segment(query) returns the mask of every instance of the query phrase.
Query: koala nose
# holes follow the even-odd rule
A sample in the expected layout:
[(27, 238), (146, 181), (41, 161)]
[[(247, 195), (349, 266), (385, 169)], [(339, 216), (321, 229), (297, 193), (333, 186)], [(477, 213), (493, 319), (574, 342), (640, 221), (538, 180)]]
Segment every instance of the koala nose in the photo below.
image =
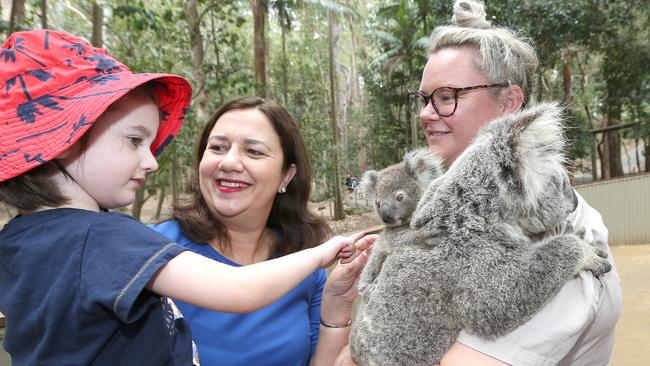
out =
[(387, 224), (391, 224), (395, 221), (392, 215), (392, 209), (390, 204), (386, 203), (382, 203), (380, 207), (380, 216), (383, 222)]

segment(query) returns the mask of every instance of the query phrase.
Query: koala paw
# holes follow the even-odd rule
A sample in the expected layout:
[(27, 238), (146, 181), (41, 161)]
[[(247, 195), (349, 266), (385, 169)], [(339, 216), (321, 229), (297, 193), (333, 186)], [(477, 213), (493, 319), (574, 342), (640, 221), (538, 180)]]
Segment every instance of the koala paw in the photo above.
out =
[(584, 240), (586, 235), (586, 229), (583, 227), (575, 227), (569, 223), (567, 223), (566, 233), (570, 233), (575, 235), (582, 240)]
[(583, 257), (582, 270), (588, 270), (592, 272), (595, 276), (599, 276), (604, 274), (610, 271), (612, 267), (608, 260), (607, 261), (608, 256), (606, 252), (587, 243), (584, 241), (582, 246), (583, 252)]

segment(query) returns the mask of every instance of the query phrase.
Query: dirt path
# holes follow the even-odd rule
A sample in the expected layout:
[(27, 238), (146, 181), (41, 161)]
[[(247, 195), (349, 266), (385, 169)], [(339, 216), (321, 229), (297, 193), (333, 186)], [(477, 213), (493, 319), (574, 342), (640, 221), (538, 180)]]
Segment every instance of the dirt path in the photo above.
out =
[(645, 245), (625, 246), (613, 246), (612, 250), (620, 277), (623, 291), (623, 308), (621, 317), (617, 326), (616, 340), (611, 365), (616, 366), (641, 366), (650, 365), (650, 357), (648, 350), (650, 343), (650, 286), (649, 282), (650, 276), (650, 244)]

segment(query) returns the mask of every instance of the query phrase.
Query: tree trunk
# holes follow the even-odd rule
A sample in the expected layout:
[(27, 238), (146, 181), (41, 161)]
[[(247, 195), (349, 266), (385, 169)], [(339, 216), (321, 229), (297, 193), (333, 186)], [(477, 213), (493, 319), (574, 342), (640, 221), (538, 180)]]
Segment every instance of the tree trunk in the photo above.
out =
[(357, 36), (355, 28), (352, 19), (348, 16), (348, 22), (351, 35), (351, 69), (350, 73), (351, 81), (351, 88), (350, 99), (353, 104), (358, 104), (358, 99), (360, 95), (360, 88), (358, 80), (357, 61), (357, 39), (356, 41)]
[(40, 0), (42, 1), (41, 14), (41, 23), (42, 29), (46, 29), (48, 28), (47, 15), (47, 0)]
[(210, 17), (212, 34), (212, 38), (213, 48), (215, 55), (216, 66), (214, 69), (214, 75), (215, 89), (217, 96), (217, 105), (221, 105), (223, 103), (222, 76), (221, 78), (222, 70), (221, 62), (220, 49), (217, 40), (217, 32), (215, 28), (214, 21), (214, 8), (210, 8)]
[(141, 218), (142, 208), (145, 200), (144, 200), (146, 181), (145, 182), (145, 183), (139, 187), (136, 191), (135, 197), (134, 201), (132, 205), (131, 215), (136, 219), (141, 221)]
[(338, 34), (335, 34), (336, 22), (336, 16), (332, 10), (328, 11), (329, 69), (330, 91), (330, 111), (332, 134), (332, 144), (333, 164), (334, 168), (332, 184), (334, 188), (334, 211), (333, 220), (341, 220), (346, 217), (343, 208), (341, 192), (341, 184), (339, 175), (338, 128), (336, 119), (337, 117), (337, 107), (336, 94), (337, 86), (335, 70), (336, 60), (336, 45), (338, 38)]
[(92, 43), (95, 47), (102, 48), (103, 46), (103, 10), (102, 6), (95, 1), (94, 0), (92, 5), (93, 9), (92, 39)]
[(284, 19), (281, 22), (281, 30), (282, 52), (282, 84), (283, 102), (286, 106), (288, 103), (288, 69), (287, 65), (288, 61), (287, 59), (286, 42), (286, 23)]
[(163, 184), (161, 189), (159, 193), (157, 205), (156, 204), (155, 220), (159, 220), (161, 215), (162, 209), (166, 194), (166, 185)]
[(203, 68), (204, 53), (203, 44), (203, 38), (200, 29), (200, 20), (197, 8), (197, 0), (189, 0), (183, 3), (183, 8), (189, 32), (190, 39), (192, 70), (192, 77), (195, 83), (194, 94), (195, 99), (193, 106), (197, 113), (197, 120), (201, 123), (207, 121), (208, 115), (208, 99), (206, 85), (206, 77)]
[(604, 133), (600, 142), (597, 142), (596, 148), (600, 160), (601, 168), (601, 179), (605, 179), (611, 177), (608, 160), (609, 152), (607, 147), (606, 138), (605, 140), (606, 135)]
[(267, 93), (266, 76), (266, 52), (265, 31), (267, 8), (265, 0), (251, 0), (251, 6), (253, 14), (254, 24), (254, 64), (256, 84), (256, 94), (259, 96), (266, 97)]
[(12, 0), (12, 6), (10, 15), (9, 30), (9, 34), (10, 34), (18, 30), (20, 26), (24, 23), (25, 13), (25, 4), (24, 0)]
[[(619, 130), (605, 131), (606, 149), (608, 152), (609, 177), (617, 177), (623, 175), (621, 159), (620, 134)], [(607, 110), (607, 118), (606, 116), (607, 126), (612, 126), (620, 124), (621, 118), (621, 105), (619, 101), (614, 104), (610, 104)]]
[(645, 165), (645, 172), (650, 172), (650, 137), (647, 137), (644, 141), (644, 147)]
[[(360, 142), (357, 156), (358, 164), (360, 172), (364, 172), (367, 171), (367, 153), (368, 149), (371, 149), (372, 142), (367, 137), (367, 121), (361, 118), (357, 118), (359, 125), (359, 140)], [(365, 39), (363, 32), (358, 32), (355, 41), (358, 37), (358, 47), (355, 47), (354, 55), (361, 57), (360, 64), (366, 64)], [(355, 79), (356, 85), (358, 89), (358, 99), (360, 97), (359, 110), (361, 110), (365, 104), (367, 92), (367, 89), (361, 90), (358, 81), (358, 75)], [(359, 12), (362, 19), (366, 19), (366, 0), (358, 0), (357, 3)]]
[(569, 106), (572, 100), (572, 52), (568, 49), (564, 49), (562, 57), (563, 61), (563, 79), (564, 99), (565, 105)]

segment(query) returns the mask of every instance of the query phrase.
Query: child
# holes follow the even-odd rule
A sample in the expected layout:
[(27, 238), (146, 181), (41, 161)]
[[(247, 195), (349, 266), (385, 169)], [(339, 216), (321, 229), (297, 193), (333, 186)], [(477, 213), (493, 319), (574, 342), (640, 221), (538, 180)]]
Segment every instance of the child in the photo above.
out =
[(274, 260), (239, 268), (223, 265), (188, 251), (159, 235), (129, 216), (106, 211), (132, 203), (137, 189), (149, 173), (157, 169), (156, 157), (179, 130), (191, 97), (191, 86), (181, 77), (164, 74), (134, 74), (103, 50), (94, 48), (83, 40), (60, 32), (41, 30), (13, 34), (0, 48), (0, 79), (4, 84), (0, 104), (0, 200), (17, 208), (21, 213), (7, 224), (0, 233), (0, 309), (6, 316), (5, 348), (12, 356), (13, 365), (34, 364), (189, 365), (192, 355), (190, 329), (182, 319), (176, 319), (170, 305), (163, 296), (222, 311), (247, 312), (267, 305), (287, 292), (318, 267), (328, 266), (337, 257), (350, 257), (353, 242), (362, 236), (337, 237), (317, 247)]

